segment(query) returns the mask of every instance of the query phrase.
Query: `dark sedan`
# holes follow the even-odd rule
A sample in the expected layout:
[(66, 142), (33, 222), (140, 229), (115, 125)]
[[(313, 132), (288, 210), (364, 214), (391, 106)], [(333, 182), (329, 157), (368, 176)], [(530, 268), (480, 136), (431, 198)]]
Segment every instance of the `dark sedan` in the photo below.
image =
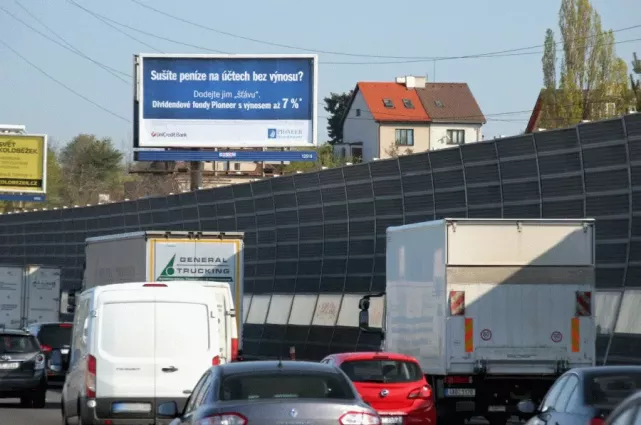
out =
[(310, 362), (286, 361), (255, 361), (231, 363), (213, 367), (206, 372), (192, 391), (183, 412), (178, 412), (175, 402), (164, 403), (158, 407), (158, 418), (173, 418), (171, 425), (212, 423), (234, 425), (298, 425), (302, 424), (329, 425), (381, 425), (381, 420), (377, 413), (361, 399), (348, 377), (335, 366)]
[(532, 401), (521, 401), (518, 406), (521, 412), (535, 414), (525, 425), (604, 425), (605, 419), (622, 401), (635, 392), (641, 389), (641, 366), (603, 366), (571, 369), (556, 380), (538, 408)]

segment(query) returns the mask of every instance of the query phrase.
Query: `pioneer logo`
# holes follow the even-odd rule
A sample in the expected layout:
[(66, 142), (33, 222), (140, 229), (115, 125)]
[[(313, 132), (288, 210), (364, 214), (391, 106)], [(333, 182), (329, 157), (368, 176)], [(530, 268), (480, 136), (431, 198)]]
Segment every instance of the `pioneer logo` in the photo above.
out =
[(183, 138), (187, 137), (187, 134), (182, 132), (151, 132), (151, 136), (154, 138)]

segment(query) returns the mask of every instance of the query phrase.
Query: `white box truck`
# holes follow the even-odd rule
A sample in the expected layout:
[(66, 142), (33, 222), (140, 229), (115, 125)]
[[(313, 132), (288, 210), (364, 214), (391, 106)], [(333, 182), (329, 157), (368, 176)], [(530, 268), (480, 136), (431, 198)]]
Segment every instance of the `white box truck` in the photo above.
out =
[(237, 331), (234, 338), (242, 339), (244, 251), (243, 232), (201, 232), (179, 231), (155, 231), (151, 230), (87, 238), (85, 244), (85, 266), (82, 291), (93, 287), (115, 283), (174, 281), (178, 280), (207, 281), (222, 290), (220, 283), (228, 284), (234, 304), (223, 308), (235, 317)]
[(33, 265), (26, 266), (0, 266), (0, 328), (17, 329), (25, 327), (34, 323), (57, 322), (60, 316), (60, 304), (61, 272), (59, 268)]
[[(438, 416), (446, 422), (454, 425), (478, 415), (483, 416), (492, 424), (505, 424), (511, 415), (519, 415), (516, 406), (521, 399), (541, 400), (555, 379), (568, 368), (594, 365), (596, 332), (592, 298), (595, 287), (595, 233), (593, 219), (444, 219), (434, 221), (387, 228), (386, 285), (384, 293), (365, 296), (360, 301), (359, 327), (365, 332), (382, 332), (382, 350), (408, 354), (417, 359), (435, 392)], [(384, 318), (382, 331), (369, 328), (370, 297), (384, 296)]]

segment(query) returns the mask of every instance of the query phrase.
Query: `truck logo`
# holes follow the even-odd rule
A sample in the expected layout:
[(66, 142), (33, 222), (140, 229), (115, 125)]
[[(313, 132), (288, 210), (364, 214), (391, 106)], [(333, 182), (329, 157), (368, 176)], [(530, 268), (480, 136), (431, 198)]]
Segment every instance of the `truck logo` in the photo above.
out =
[(206, 257), (202, 258), (198, 257), (180, 257), (177, 261), (175, 253), (157, 278), (156, 281), (194, 280), (205, 280), (214, 279), (218, 281), (224, 281), (233, 282), (232, 272), (228, 259), (213, 257)]
[(389, 393), (390, 392), (386, 389), (384, 389), (380, 391), (380, 396), (383, 397), (387, 397)]

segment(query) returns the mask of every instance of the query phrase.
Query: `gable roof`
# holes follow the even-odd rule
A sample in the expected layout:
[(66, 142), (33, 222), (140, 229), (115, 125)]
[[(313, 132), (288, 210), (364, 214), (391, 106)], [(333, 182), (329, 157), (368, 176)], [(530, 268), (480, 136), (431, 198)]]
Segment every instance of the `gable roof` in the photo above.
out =
[(538, 128), (539, 123), (542, 111), (542, 98), (543, 90), (541, 90), (537, 98), (534, 109), (533, 109), (524, 134), (528, 134), (534, 132), (534, 130)]
[(418, 88), (415, 90), (432, 122), (460, 122), (485, 124), (486, 120), (467, 83), (427, 83), (425, 88)]
[[(402, 84), (382, 82), (358, 82), (352, 98), (352, 101), (360, 90), (374, 119), (380, 122), (429, 122), (430, 118), (423, 106), (417, 94), (416, 90), (407, 88)], [(403, 99), (409, 100), (414, 108), (407, 108), (404, 104)], [(384, 100), (390, 100), (393, 107), (389, 108), (385, 106)], [(347, 110), (351, 109), (351, 102)]]

